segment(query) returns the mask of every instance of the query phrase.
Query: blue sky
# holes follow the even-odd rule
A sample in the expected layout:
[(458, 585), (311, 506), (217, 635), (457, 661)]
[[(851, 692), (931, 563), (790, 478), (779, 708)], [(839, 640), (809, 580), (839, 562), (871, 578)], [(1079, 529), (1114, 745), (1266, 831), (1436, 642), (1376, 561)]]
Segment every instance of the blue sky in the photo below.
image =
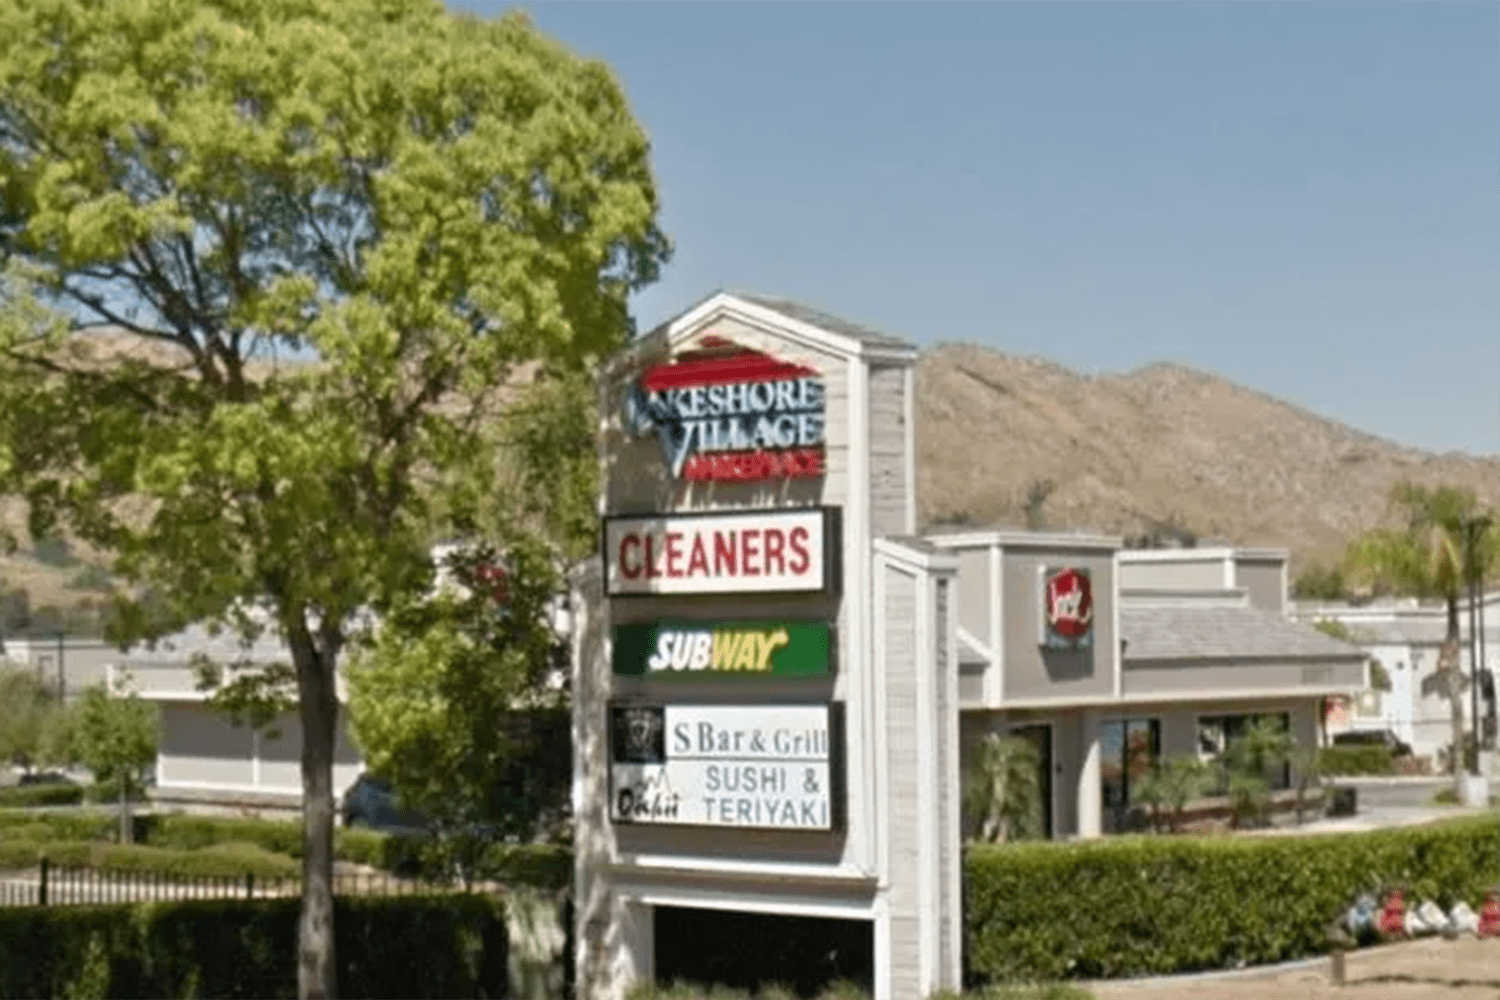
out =
[[(969, 341), (1099, 374), (1169, 359), (1210, 371), (1406, 445), (1500, 455), (1500, 3), (622, 3), (534, 2), (524, 5), (544, 32), (613, 66), (649, 136), (675, 258), (660, 282), (636, 298), (637, 322), (645, 330), (721, 286), (779, 294), (926, 344)], [(497, 15), (515, 4), (473, 2), (452, 5)]]

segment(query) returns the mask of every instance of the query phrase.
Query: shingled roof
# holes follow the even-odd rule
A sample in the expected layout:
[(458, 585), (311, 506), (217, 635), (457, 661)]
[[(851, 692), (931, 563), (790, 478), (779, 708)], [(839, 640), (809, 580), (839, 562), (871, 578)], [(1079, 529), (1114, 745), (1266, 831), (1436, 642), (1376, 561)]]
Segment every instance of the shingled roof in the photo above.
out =
[(905, 340), (829, 314), (794, 301), (758, 294), (730, 291), (726, 294), (780, 313), (788, 317), (852, 339), (860, 341), (873, 347), (907, 349), (914, 349), (915, 345)]
[(1120, 610), (1122, 635), (1126, 642), (1124, 658), (1128, 661), (1297, 658), (1364, 658), (1367, 654), (1355, 646), (1326, 635), (1305, 624), (1292, 621), (1275, 612), (1252, 607), (1122, 606)]

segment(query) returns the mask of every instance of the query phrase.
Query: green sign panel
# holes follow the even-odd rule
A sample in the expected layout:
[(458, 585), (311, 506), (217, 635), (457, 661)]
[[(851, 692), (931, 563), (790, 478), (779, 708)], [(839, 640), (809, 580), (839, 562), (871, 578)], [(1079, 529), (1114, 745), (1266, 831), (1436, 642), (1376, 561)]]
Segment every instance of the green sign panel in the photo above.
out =
[(668, 678), (701, 675), (801, 677), (826, 676), (829, 672), (830, 651), (829, 626), (820, 622), (741, 622), (733, 623), (647, 623), (616, 626), (613, 633), (613, 671), (619, 675)]

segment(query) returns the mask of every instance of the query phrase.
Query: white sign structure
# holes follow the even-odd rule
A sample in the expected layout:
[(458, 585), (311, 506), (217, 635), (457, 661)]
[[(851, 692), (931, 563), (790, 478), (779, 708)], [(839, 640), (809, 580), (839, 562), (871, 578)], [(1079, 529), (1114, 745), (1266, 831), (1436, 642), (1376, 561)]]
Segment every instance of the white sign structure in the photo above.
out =
[(646, 706), (614, 708), (612, 721), (611, 816), (615, 823), (819, 830), (831, 830), (834, 823), (829, 706), (777, 706)]
[(606, 520), (604, 545), (608, 595), (803, 592), (823, 591), (827, 585), (825, 561), (825, 515), (821, 509), (756, 511), (732, 514), (613, 518)]

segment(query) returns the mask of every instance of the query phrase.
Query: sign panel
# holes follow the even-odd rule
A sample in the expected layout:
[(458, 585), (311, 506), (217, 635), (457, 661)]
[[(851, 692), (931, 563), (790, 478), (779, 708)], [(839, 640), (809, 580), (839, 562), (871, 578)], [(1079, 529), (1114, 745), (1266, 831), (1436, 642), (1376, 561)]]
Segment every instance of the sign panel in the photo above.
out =
[(1067, 649), (1078, 649), (1092, 646), (1094, 621), (1094, 604), (1090, 571), (1085, 568), (1067, 568), (1045, 567), (1041, 569), (1041, 645), (1048, 648)]
[(824, 472), (825, 394), (821, 375), (811, 368), (741, 347), (711, 334), (672, 361), (649, 368), (625, 395), (623, 416), (626, 429), (637, 436), (654, 433), (657, 437), (672, 477), (693, 481), (752, 481), (822, 476)]
[(611, 817), (615, 823), (813, 830), (831, 830), (834, 826), (834, 798), (831, 784), (832, 734), (830, 705), (807, 706), (618, 706), (612, 709)]
[(821, 622), (736, 622), (732, 623), (645, 623), (616, 626), (613, 633), (612, 654), (613, 672), (618, 675), (658, 678), (702, 677), (817, 677), (829, 674), (829, 625)]
[(752, 511), (724, 514), (607, 518), (603, 535), (608, 595), (823, 591), (827, 587), (825, 517), (822, 509)]

